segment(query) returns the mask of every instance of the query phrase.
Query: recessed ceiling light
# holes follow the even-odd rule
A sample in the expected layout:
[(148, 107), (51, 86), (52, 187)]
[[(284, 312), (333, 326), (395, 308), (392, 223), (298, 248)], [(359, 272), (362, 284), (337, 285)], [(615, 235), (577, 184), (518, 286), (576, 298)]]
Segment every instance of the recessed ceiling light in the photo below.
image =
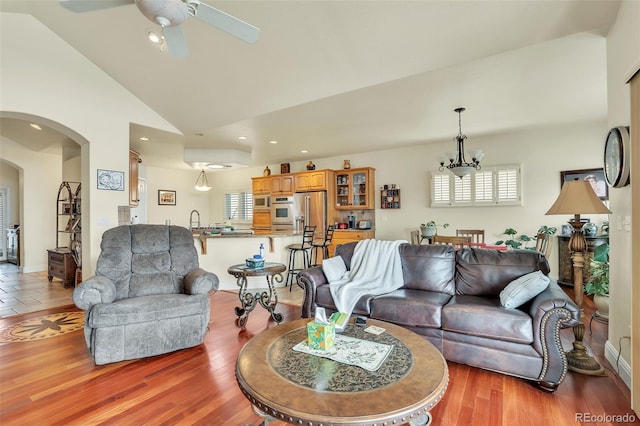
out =
[(245, 140), (248, 138), (245, 136), (238, 136), (238, 139), (241, 140)]
[(268, 143), (272, 144), (276, 144), (279, 142), (275, 140), (272, 140)]
[(299, 152), (304, 153), (308, 153), (308, 150), (302, 150)]
[(147, 137), (143, 137), (145, 136), (141, 137), (140, 136), (139, 140), (144, 141), (149, 141), (149, 138)]
[(32, 123), (31, 122), (30, 126), (35, 129), (38, 130), (42, 130), (42, 129), (38, 124)]

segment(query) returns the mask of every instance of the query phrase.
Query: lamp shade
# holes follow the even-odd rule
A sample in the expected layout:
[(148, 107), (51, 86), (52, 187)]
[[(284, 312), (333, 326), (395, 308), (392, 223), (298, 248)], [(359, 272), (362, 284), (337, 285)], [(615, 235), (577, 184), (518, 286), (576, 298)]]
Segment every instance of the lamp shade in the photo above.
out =
[(576, 180), (565, 182), (563, 185), (560, 194), (552, 206), (546, 213), (546, 215), (552, 215), (569, 214), (573, 215), (588, 214), (607, 214), (612, 213), (603, 203), (596, 194), (589, 182)]

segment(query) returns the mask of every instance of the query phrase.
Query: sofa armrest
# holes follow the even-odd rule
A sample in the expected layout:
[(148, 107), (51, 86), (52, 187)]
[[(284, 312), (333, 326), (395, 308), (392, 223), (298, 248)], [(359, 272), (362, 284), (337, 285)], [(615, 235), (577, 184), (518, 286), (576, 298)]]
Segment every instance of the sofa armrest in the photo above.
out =
[(96, 275), (84, 281), (73, 290), (73, 300), (76, 306), (81, 309), (86, 310), (97, 304), (113, 302), (116, 298), (116, 288), (115, 283), (105, 276)]
[(184, 290), (185, 294), (193, 295), (198, 294), (204, 294), (212, 291), (214, 292), (218, 290), (219, 284), (219, 279), (216, 275), (201, 268), (196, 268), (187, 274), (184, 278)]
[(319, 285), (324, 285), (328, 284), (321, 266), (316, 266), (300, 271), (297, 275), (297, 283), (304, 291), (304, 297), (302, 307), (302, 318), (308, 318), (315, 316), (316, 303), (315, 302), (316, 290)]
[(539, 380), (548, 384), (552, 387), (562, 382), (567, 370), (566, 356), (560, 338), (560, 329), (574, 326), (580, 322), (580, 311), (578, 307), (558, 285), (555, 281), (551, 281), (547, 289), (534, 298), (529, 306), (529, 313), (532, 318), (534, 339), (533, 346), (543, 357), (543, 366)]

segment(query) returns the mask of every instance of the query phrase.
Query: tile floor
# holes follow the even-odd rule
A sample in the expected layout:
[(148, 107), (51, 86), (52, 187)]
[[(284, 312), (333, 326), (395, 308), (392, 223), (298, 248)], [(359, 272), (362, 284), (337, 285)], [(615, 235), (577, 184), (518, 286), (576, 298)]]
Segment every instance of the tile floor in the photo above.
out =
[(22, 273), (16, 265), (8, 263), (0, 263), (0, 318), (25, 313), (66, 305), (73, 304), (72, 297), (73, 288), (64, 288), (61, 280), (55, 278), (49, 283), (46, 271), (31, 273)]
[[(73, 304), (72, 295), (74, 287), (64, 288), (61, 280), (54, 278), (52, 282), (48, 282), (46, 271), (30, 273), (21, 273), (16, 265), (8, 263), (0, 263), (0, 318), (62, 306)], [(292, 292), (285, 288), (278, 288), (277, 291), (279, 303), (302, 305), (303, 291), (298, 286), (294, 286)], [(252, 289), (251, 292), (260, 292), (262, 289)]]

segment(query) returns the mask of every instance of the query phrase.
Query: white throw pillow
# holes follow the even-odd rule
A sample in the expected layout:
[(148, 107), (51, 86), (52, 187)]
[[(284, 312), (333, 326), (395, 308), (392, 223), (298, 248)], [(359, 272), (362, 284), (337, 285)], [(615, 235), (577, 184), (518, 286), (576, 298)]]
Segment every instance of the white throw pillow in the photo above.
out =
[(322, 269), (329, 283), (337, 281), (341, 279), (347, 271), (346, 266), (341, 256), (336, 256), (322, 260)]
[(536, 271), (522, 276), (509, 283), (500, 293), (500, 301), (502, 306), (506, 308), (516, 308), (532, 299), (543, 291), (548, 287), (550, 281), (548, 277), (544, 275), (541, 271)]

